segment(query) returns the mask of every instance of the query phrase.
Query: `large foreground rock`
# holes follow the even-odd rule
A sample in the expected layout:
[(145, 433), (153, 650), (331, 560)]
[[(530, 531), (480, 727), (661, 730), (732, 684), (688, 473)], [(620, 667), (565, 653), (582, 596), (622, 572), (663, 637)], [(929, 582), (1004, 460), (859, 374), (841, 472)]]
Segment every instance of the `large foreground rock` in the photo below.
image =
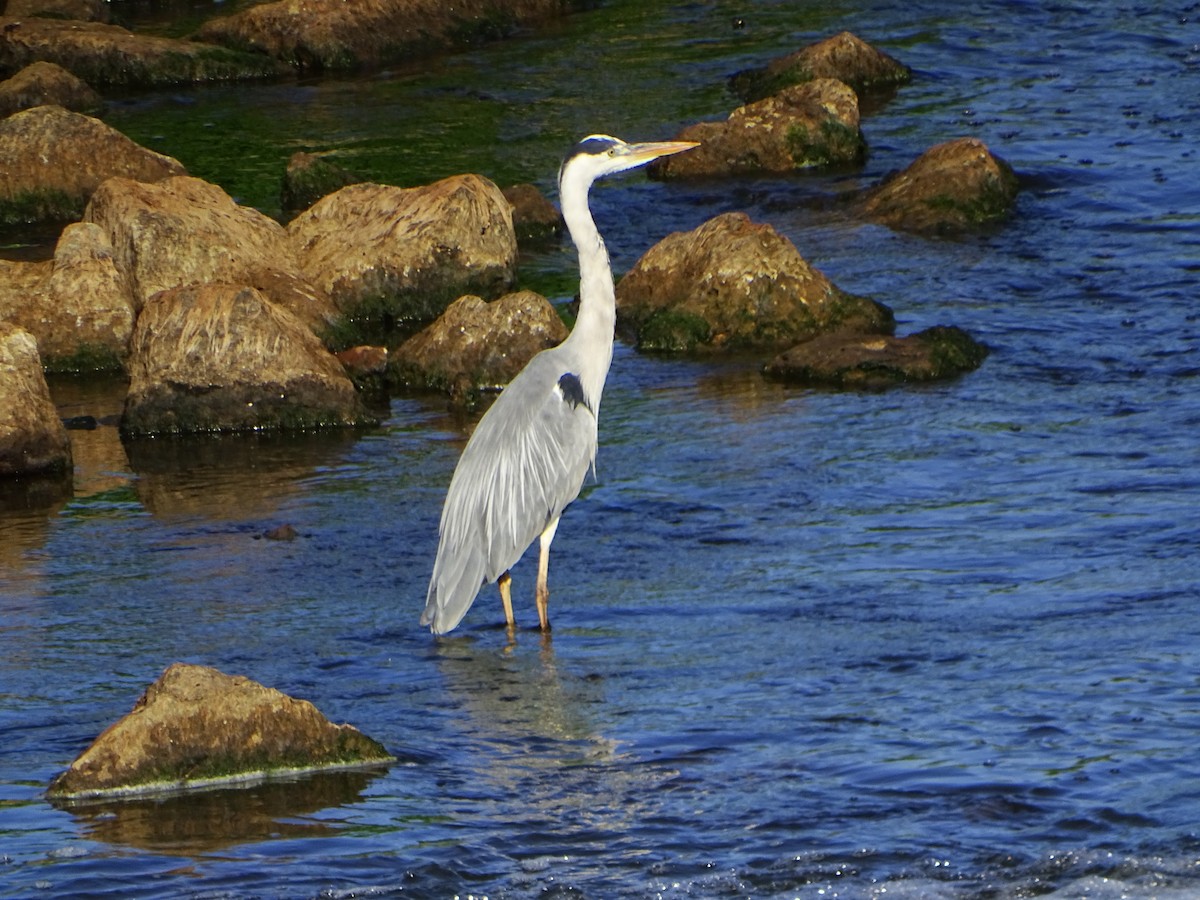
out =
[(671, 234), (649, 250), (617, 285), (618, 329), (642, 350), (683, 351), (710, 349), (780, 349), (828, 331), (846, 329), (872, 333), (890, 333), (894, 325), (891, 310), (875, 301), (843, 292), (804, 260), (792, 243), (767, 224), (754, 224), (744, 213), (727, 213), (710, 220), (691, 232)]
[(0, 119), (21, 110), (44, 105), (56, 105), (75, 112), (93, 114), (102, 109), (103, 101), (99, 94), (79, 78), (61, 67), (49, 62), (35, 62), (18, 72), (10, 78), (0, 83)]
[(535, 354), (564, 340), (569, 332), (552, 306), (544, 297), (530, 290), (506, 295), (490, 303), (476, 296), (465, 296), (452, 303), (438, 320), (403, 344), (391, 355), (392, 380), (410, 386), (446, 391), (456, 403), (472, 405), (482, 391), (498, 389), (512, 380)]
[(112, 247), (104, 231), (92, 223), (74, 223), (63, 230), (57, 243), (52, 261), (27, 263), (0, 260), (0, 318), (19, 325), (35, 336), (43, 365), (48, 371), (69, 372), (123, 369), (135, 316), (132, 292), (124, 275), (116, 266)]
[(350, 725), (333, 725), (309, 702), (293, 698), (241, 676), (230, 676), (208, 667), (178, 663), (169, 667), (138, 701), (131, 712), (104, 731), (49, 787), (48, 796), (54, 800), (193, 788), (286, 772), (381, 764), (394, 760), (384, 747)]
[(831, 78), (845, 83), (860, 93), (892, 88), (911, 81), (911, 70), (887, 54), (873, 47), (849, 31), (843, 32), (773, 61), (763, 68), (746, 70), (738, 73), (731, 79), (731, 87), (745, 102), (753, 102), (779, 92), (792, 85), (804, 83), (819, 78)]
[(42, 106), (16, 113), (0, 122), (0, 224), (39, 221), (67, 221), (80, 218), (92, 193), (108, 178), (118, 176), (143, 182), (154, 182), (170, 176), (184, 174), (184, 167), (174, 159), (148, 150), (96, 119), (54, 106)]
[(842, 82), (830, 79), (819, 79), (786, 89), (775, 96), (735, 109), (725, 122), (705, 122), (685, 127), (674, 140), (700, 142), (691, 152), (662, 158), (651, 164), (649, 172), (660, 179), (764, 173), (786, 173), (820, 167), (858, 165), (866, 158), (866, 144), (861, 133), (857, 95)]
[(317, 337), (290, 313), (271, 304), (259, 291), (239, 285), (209, 284), (182, 287), (156, 294), (143, 308), (133, 334), (129, 367), (131, 383), (120, 427), (128, 435), (261, 430), (298, 430), (372, 423), (342, 365), (324, 349)]
[(350, 185), (320, 200), (290, 223), (286, 231), (302, 268), (313, 284), (335, 301), (349, 327), (339, 344), (382, 343), (406, 326), (432, 321), (456, 298), (468, 293), (493, 298), (508, 289), (514, 280), (517, 250), (510, 205), (494, 182), (475, 175), (459, 175), (420, 188), (402, 188), (371, 184)]
[(288, 66), (260, 54), (238, 52), (227, 48), (191, 41), (133, 33), (122, 27), (102, 23), (7, 15), (0, 17), (0, 74), (10, 75), (37, 61), (53, 62), (94, 86), (157, 86), (277, 76), (288, 72)]
[(987, 355), (987, 349), (962, 330), (951, 326), (935, 326), (921, 332), (904, 337), (844, 334), (825, 335), (790, 349), (765, 366), (764, 374), (777, 379), (804, 384), (858, 388), (877, 388), (904, 383), (924, 382), (951, 378), (978, 368)]
[(493, 39), (543, 19), (559, 16), (579, 4), (573, 0), (459, 0), (451, 5), (437, 0), (358, 0), (352, 4), (339, 0), (283, 0), (251, 7), (228, 17), (212, 20), (199, 29), (196, 38), (282, 60), (293, 66), (308, 69), (349, 69), (384, 65), (484, 39)]
[(35, 340), (29, 333), (14, 325), (0, 322), (0, 477), (69, 470), (72, 460), (69, 438), (52, 401), (44, 378)]
[(289, 311), (315, 331), (322, 331), (335, 317), (335, 310), (327, 295), (313, 287), (301, 269), (282, 226), (256, 210), (236, 204), (220, 187), (196, 178), (183, 176), (166, 179), (156, 184), (145, 184), (127, 179), (110, 179), (96, 191), (86, 210), (85, 219), (100, 226), (111, 240), (118, 267), (128, 276), (137, 309), (158, 292), (189, 284), (219, 282), (248, 285), (262, 291), (273, 303)]
[(984, 143), (974, 138), (962, 138), (937, 145), (926, 152), (905, 170), (887, 179), (877, 188), (868, 193), (861, 207), (864, 215), (891, 228), (925, 234), (954, 234), (999, 221), (1009, 216), (1018, 192), (1018, 181), (1011, 167), (1003, 160), (993, 155)]

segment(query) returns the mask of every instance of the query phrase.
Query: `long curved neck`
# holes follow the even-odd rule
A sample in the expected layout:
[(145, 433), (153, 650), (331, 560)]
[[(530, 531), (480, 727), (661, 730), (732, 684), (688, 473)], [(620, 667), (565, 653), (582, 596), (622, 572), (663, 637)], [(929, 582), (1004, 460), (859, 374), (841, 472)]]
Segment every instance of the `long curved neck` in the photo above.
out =
[(578, 253), (580, 272), (580, 304), (575, 326), (563, 346), (573, 349), (579, 370), (578, 374), (586, 395), (597, 412), (612, 357), (616, 313), (614, 284), (607, 250), (590, 213), (587, 200), (588, 185), (579, 185), (568, 181), (560, 186), (560, 202), (567, 227)]

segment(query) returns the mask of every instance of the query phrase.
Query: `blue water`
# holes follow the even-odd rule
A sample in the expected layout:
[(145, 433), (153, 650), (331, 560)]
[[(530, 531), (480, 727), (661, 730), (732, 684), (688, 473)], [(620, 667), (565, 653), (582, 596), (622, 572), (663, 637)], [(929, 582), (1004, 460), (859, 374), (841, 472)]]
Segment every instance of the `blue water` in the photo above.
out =
[[(597, 217), (621, 270), (664, 234), (734, 208), (775, 225), (841, 287), (893, 306), (903, 334), (935, 324), (961, 325), (992, 348), (982, 369), (952, 383), (880, 393), (829, 393), (766, 383), (745, 363), (670, 361), (618, 347), (602, 413), (598, 480), (562, 519), (551, 564), (553, 639), (526, 629), (509, 645), (494, 590), (486, 590), (458, 633), (439, 642), (418, 626), (443, 494), (469, 426), (433, 398), (395, 397), (379, 430), (306, 439), (230, 439), (122, 446), (113, 427), (77, 433), (75, 495), (55, 508), (0, 512), (0, 896), (10, 897), (431, 897), (1176, 898), (1200, 896), (1200, 448), (1200, 199), (1195, 158), (1200, 126), (1200, 5), (999, 3), (679, 4), (617, 1), (551, 31), (431, 63), (428, 71), (253, 88), (246, 95), (277, 114), (271, 152), (200, 155), (205, 174), (271, 212), (272, 194), (246, 171), (275, 171), (295, 146), (321, 144), (383, 178), (393, 164), (416, 179), (467, 168), (552, 185), (557, 152), (590, 130), (651, 139), (733, 107), (720, 82), (727, 73), (847, 27), (913, 66), (917, 78), (863, 122), (872, 157), (862, 175), (680, 185), (625, 178), (596, 191)], [(212, 665), (299, 695), (382, 741), (400, 760), (390, 768), (161, 800), (57, 810), (42, 798), (43, 786), (176, 659)], [(1015, 166), (1024, 186), (1013, 220), (988, 234), (960, 241), (929, 241), (858, 223), (833, 199), (906, 164), (934, 142), (974, 134)], [(109, 119), (131, 133), (160, 129), (160, 146), (199, 147), (191, 130), (237, 130), (228, 88), (128, 99)], [(120, 386), (54, 383), (64, 414), (118, 412)], [(522, 280), (570, 295), (572, 255), (564, 249), (524, 259)], [(518, 619), (534, 625), (531, 560), (514, 572)], [(260, 538), (283, 522), (300, 532), (293, 543)], [(490, 126), (468, 128), (477, 106)]]

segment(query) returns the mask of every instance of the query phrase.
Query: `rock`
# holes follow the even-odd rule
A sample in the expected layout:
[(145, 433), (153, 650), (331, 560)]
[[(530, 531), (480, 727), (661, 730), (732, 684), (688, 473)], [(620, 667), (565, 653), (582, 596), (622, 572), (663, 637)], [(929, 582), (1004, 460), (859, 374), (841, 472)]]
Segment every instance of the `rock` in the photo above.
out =
[(364, 345), (337, 352), (335, 356), (353, 378), (385, 374), (388, 365), (389, 355), (387, 347), (369, 346)]
[(108, 0), (8, 0), (3, 13), (8, 17), (39, 17), (51, 19), (108, 22), (110, 18), (109, 4)]
[(0, 261), (0, 319), (20, 325), (36, 337), (44, 369), (53, 372), (111, 371), (123, 369), (135, 316), (131, 291), (124, 275), (116, 268), (111, 245), (104, 231), (94, 224), (74, 223), (61, 232), (52, 261), (29, 263)]
[(281, 195), (281, 208), (287, 212), (296, 212), (307, 208), (323, 197), (351, 184), (362, 183), (364, 179), (316, 154), (297, 152), (290, 159), (287, 165)]
[(372, 422), (343, 368), (300, 321), (290, 313), (275, 306), (254, 288), (227, 284), (201, 284), (171, 289), (152, 296), (139, 315), (131, 342), (130, 387), (121, 423), (122, 433), (133, 436), (169, 433), (292, 430), (358, 425)]
[(894, 229), (926, 234), (951, 234), (1002, 220), (1010, 213), (1018, 191), (1018, 181), (1011, 167), (1003, 160), (991, 154), (984, 143), (974, 138), (960, 138), (936, 146), (927, 151), (905, 170), (886, 179), (880, 186), (869, 192), (861, 206), (862, 214)]
[(98, 113), (103, 108), (103, 101), (99, 94), (84, 82), (60, 66), (47, 62), (35, 62), (21, 70), (10, 78), (0, 83), (0, 119), (21, 110), (44, 105), (56, 105), (75, 112), (90, 114)]
[(911, 81), (911, 70), (887, 54), (874, 48), (850, 32), (843, 32), (772, 61), (765, 68), (745, 70), (734, 75), (730, 82), (733, 92), (746, 102), (753, 102), (777, 93), (790, 86), (821, 78), (836, 79), (850, 86), (858, 93), (888, 89)]
[(786, 89), (766, 99), (735, 109), (725, 122), (704, 122), (684, 128), (674, 139), (701, 142), (691, 152), (661, 158), (650, 165), (649, 174), (661, 179), (763, 173), (789, 173), (804, 169), (861, 164), (866, 156), (866, 144), (860, 131), (858, 102), (854, 91), (841, 82), (830, 79), (818, 79)]
[(17, 223), (41, 221), (70, 221), (80, 217), (90, 196), (102, 182), (114, 175), (149, 183), (184, 172), (182, 165), (172, 158), (147, 150), (98, 120), (54, 106), (42, 106), (19, 112), (0, 122), (0, 223)]
[(270, 301), (292, 313), (314, 331), (323, 331), (337, 315), (327, 295), (313, 287), (301, 269), (282, 226), (256, 210), (236, 204), (221, 188), (196, 178), (181, 176), (148, 185), (125, 179), (110, 179), (96, 191), (83, 217), (104, 229), (114, 247), (117, 266), (129, 277), (135, 306), (138, 310), (157, 292), (189, 284), (216, 282), (240, 284), (258, 288)]
[(547, 299), (531, 291), (519, 291), (489, 303), (477, 296), (463, 296), (450, 305), (437, 321), (404, 343), (393, 353), (390, 367), (392, 380), (405, 385), (449, 392), (453, 403), (473, 407), (482, 391), (496, 390), (511, 381), (536, 353), (562, 342), (569, 332)]
[(900, 383), (923, 382), (951, 378), (979, 367), (987, 354), (987, 348), (956, 327), (936, 326), (913, 335), (902, 337), (838, 333), (822, 336), (792, 348), (766, 365), (764, 374), (777, 379), (805, 384), (860, 388), (878, 388)]
[(37, 61), (53, 62), (94, 86), (148, 87), (269, 77), (287, 74), (288, 66), (260, 54), (244, 53), (204, 43), (134, 33), (110, 24), (31, 17), (17, 18), (10, 14), (0, 17), (0, 73), (9, 75)]
[(363, 343), (390, 343), (397, 331), (434, 320), (454, 299), (468, 292), (491, 298), (504, 292), (514, 281), (517, 249), (510, 208), (496, 184), (475, 175), (459, 175), (422, 187), (408, 189), (371, 184), (351, 185), (320, 200), (288, 225), (287, 234), (302, 268), (313, 284), (332, 298), (344, 316), (343, 326), (330, 342), (339, 347)]
[(14, 325), (0, 322), (0, 477), (70, 471), (72, 460), (69, 438), (50, 396), (44, 377), (35, 339), (26, 331)]
[(556, 206), (552, 203), (532, 184), (518, 184), (504, 189), (503, 194), (513, 208), (512, 216), (515, 233), (519, 243), (528, 243), (542, 242), (555, 239), (562, 235), (565, 227), (561, 215)]
[(754, 224), (744, 213), (727, 213), (710, 220), (691, 232), (671, 234), (649, 250), (617, 285), (618, 330), (642, 350), (671, 352), (704, 349), (783, 348), (831, 330), (848, 329), (874, 333), (890, 333), (894, 325), (891, 310), (875, 301), (843, 292), (803, 259), (793, 244), (767, 224)]
[(148, 688), (130, 713), (107, 728), (67, 769), (52, 781), (46, 795), (53, 800), (180, 790), (266, 777), (274, 773), (290, 773), (383, 764), (395, 760), (383, 746), (349, 725), (333, 725), (309, 701), (298, 700), (242, 676), (230, 676), (210, 667), (176, 663)]
[(230, 16), (208, 21), (195, 35), (199, 39), (271, 57), (302, 69), (342, 70), (381, 66), (487, 39), (502, 37), (539, 20), (560, 16), (577, 4), (575, 0), (458, 0), (452, 5), (435, 0), (358, 0), (353, 4), (338, 0), (281, 0), (250, 7)]

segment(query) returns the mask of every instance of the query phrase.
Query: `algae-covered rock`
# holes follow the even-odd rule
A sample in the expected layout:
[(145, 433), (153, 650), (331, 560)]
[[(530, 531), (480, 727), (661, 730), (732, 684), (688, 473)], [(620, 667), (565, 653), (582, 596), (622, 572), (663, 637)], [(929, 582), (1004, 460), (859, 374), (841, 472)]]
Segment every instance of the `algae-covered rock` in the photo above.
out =
[(281, 207), (289, 213), (304, 210), (323, 197), (347, 186), (365, 181), (362, 177), (317, 154), (297, 151), (288, 161), (281, 192)]
[(503, 194), (512, 206), (513, 225), (519, 243), (539, 243), (553, 240), (561, 236), (565, 229), (562, 217), (556, 206), (551, 202), (532, 184), (522, 183), (503, 189)]
[(793, 244), (767, 224), (754, 224), (744, 213), (727, 213), (710, 220), (692, 231), (671, 234), (649, 250), (616, 286), (619, 331), (643, 350), (678, 351), (725, 349), (780, 349), (830, 330), (849, 329), (886, 334), (894, 327), (891, 311), (878, 302), (843, 292), (804, 260)]
[(431, 325), (405, 342), (391, 355), (391, 380), (405, 385), (448, 392), (455, 403), (472, 406), (482, 391), (498, 389), (513, 379), (536, 353), (560, 343), (569, 333), (551, 305), (544, 297), (531, 291), (520, 291), (489, 302), (471, 295), (459, 298)]
[(849, 32), (845, 31), (772, 61), (763, 68), (745, 70), (734, 75), (730, 82), (732, 90), (746, 102), (753, 102), (779, 92), (788, 87), (821, 78), (829, 78), (841, 81), (860, 93), (892, 88), (911, 81), (911, 69)]
[(393, 760), (385, 748), (350, 725), (334, 725), (308, 701), (298, 700), (241, 676), (231, 676), (209, 667), (175, 663), (147, 690), (130, 713), (106, 729), (66, 770), (52, 781), (47, 792), (51, 799), (83, 798), (196, 788), (279, 773), (382, 764)]
[(937, 145), (925, 152), (905, 170), (888, 178), (878, 187), (867, 193), (861, 212), (869, 218), (895, 229), (925, 234), (954, 234), (1003, 220), (1010, 214), (1018, 192), (1018, 180), (1009, 164), (991, 153), (984, 143), (975, 138), (961, 138)]
[(69, 471), (72, 459), (69, 437), (53, 403), (44, 377), (35, 339), (26, 331), (14, 325), (0, 322), (0, 477)]
[(46, 105), (56, 105), (72, 111), (87, 114), (94, 114), (103, 108), (103, 101), (99, 94), (79, 78), (61, 67), (49, 62), (35, 62), (19, 71), (10, 78), (0, 83), (0, 119), (21, 110)]
[(961, 329), (951, 326), (935, 326), (921, 332), (904, 337), (839, 333), (823, 336), (789, 349), (765, 366), (764, 374), (777, 379), (803, 384), (858, 388), (878, 388), (896, 384), (933, 381), (951, 378), (980, 367), (987, 354), (987, 348)]
[(129, 392), (120, 425), (126, 435), (275, 430), (301, 430), (373, 423), (340, 363), (322, 346), (318, 338), (289, 312), (273, 305), (254, 288), (228, 284), (202, 284), (176, 288), (152, 296), (139, 315), (131, 342)]
[(649, 174), (662, 179), (771, 173), (784, 174), (809, 169), (862, 164), (866, 156), (866, 144), (861, 132), (857, 96), (847, 85), (833, 79), (820, 79), (785, 89), (772, 97), (735, 109), (724, 122), (705, 122), (685, 127), (674, 139), (699, 142), (700, 146), (687, 153), (661, 158), (650, 165)]

